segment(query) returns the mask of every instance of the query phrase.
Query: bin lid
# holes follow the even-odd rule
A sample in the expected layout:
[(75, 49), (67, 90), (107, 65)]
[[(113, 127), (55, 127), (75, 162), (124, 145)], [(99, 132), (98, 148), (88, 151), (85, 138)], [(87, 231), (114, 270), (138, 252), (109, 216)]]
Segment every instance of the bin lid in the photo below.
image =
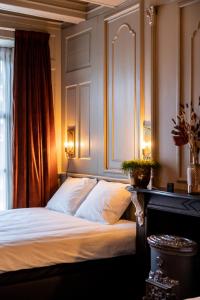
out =
[(147, 238), (147, 239), (150, 246), (164, 250), (168, 250), (176, 252), (193, 253), (195, 254), (197, 250), (197, 243), (194, 241), (183, 237), (171, 235), (152, 235)]

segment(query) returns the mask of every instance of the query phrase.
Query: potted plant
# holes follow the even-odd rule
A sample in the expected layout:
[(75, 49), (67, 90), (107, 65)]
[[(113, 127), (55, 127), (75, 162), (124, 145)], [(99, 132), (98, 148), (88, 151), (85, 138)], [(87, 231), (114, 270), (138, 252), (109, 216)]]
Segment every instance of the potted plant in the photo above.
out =
[(122, 164), (122, 171), (123, 169), (124, 173), (129, 174), (130, 178), (130, 182), (134, 187), (147, 188), (147, 186), (150, 180), (151, 173), (151, 169), (155, 169), (159, 167), (160, 166), (159, 163), (153, 160), (147, 160), (137, 159), (133, 159), (135, 160), (124, 161)]

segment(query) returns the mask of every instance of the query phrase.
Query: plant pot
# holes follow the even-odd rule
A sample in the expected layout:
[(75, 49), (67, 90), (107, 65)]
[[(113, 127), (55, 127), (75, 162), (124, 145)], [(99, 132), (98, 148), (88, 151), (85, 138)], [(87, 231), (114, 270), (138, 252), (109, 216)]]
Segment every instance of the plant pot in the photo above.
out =
[(147, 188), (147, 184), (148, 185), (150, 180), (151, 168), (135, 168), (134, 170), (130, 171), (130, 184), (135, 187), (138, 188)]

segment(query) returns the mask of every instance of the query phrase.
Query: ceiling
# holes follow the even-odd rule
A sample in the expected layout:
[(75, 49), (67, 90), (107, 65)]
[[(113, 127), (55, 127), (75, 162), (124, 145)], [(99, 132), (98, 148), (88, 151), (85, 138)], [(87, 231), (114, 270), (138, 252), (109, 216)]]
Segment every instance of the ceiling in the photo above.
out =
[(78, 1), (74, 0), (30, 0), (0, 0), (0, 11), (20, 14), (38, 17), (57, 21), (77, 24), (87, 19), (87, 14), (93, 10), (103, 6), (108, 7), (116, 7), (126, 1), (124, 0), (94, 0), (88, 1), (82, 0)]

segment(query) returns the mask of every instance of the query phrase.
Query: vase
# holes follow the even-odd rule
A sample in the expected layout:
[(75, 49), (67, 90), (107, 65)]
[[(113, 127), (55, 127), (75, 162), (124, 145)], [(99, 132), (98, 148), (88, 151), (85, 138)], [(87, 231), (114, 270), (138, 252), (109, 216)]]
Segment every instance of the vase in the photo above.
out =
[(187, 179), (188, 193), (191, 194), (200, 194), (200, 164), (198, 163), (192, 163), (188, 166), (187, 171)]

